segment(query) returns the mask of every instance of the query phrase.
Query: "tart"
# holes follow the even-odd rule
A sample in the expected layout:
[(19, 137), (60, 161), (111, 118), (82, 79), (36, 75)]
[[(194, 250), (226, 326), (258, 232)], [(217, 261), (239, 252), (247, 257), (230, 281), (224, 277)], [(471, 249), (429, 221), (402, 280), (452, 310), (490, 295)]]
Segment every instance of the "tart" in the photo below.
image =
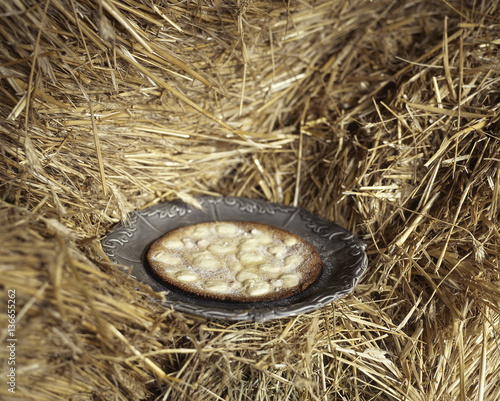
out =
[(272, 301), (289, 297), (303, 291), (317, 279), (322, 269), (321, 258), (315, 247), (299, 236), (283, 229), (261, 223), (229, 221), (213, 221), (181, 227), (173, 230), (156, 240), (149, 249), (146, 256), (150, 267), (159, 279), (194, 295), (225, 301), (245, 302)]

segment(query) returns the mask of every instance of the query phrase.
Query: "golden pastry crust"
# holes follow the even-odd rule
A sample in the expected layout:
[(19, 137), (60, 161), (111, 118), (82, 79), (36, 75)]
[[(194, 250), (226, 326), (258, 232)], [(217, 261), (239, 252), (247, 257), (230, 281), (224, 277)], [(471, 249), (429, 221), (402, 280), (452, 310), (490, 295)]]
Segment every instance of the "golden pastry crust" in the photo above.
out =
[(321, 258), (315, 247), (297, 235), (282, 229), (260, 223), (228, 221), (215, 221), (177, 228), (164, 235), (153, 243), (147, 253), (147, 260), (154, 273), (164, 281), (194, 295), (227, 301), (247, 302), (270, 301), (289, 297), (304, 290), (318, 278), (322, 268)]

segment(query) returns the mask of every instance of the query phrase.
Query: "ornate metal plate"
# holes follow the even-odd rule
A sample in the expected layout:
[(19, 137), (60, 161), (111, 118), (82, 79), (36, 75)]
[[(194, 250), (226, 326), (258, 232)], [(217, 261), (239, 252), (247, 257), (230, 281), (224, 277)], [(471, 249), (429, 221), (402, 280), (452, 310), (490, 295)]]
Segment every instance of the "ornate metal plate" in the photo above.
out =
[[(211, 318), (262, 321), (295, 315), (315, 310), (351, 292), (367, 268), (367, 258), (364, 251), (366, 246), (348, 231), (333, 223), (299, 208), (285, 206), (260, 200), (240, 198), (203, 197), (198, 199), (203, 209), (197, 209), (181, 201), (168, 202), (132, 214), (127, 225), (120, 224), (102, 242), (103, 250), (113, 262), (124, 268), (132, 269), (131, 275), (139, 281), (148, 285), (156, 292), (165, 292), (167, 305), (179, 311)], [(247, 303), (220, 301), (194, 296), (158, 280), (150, 271), (145, 256), (150, 244), (169, 231), (182, 226), (211, 221), (228, 221), (230, 220), (263, 223), (282, 228), (300, 236), (315, 246), (321, 257), (323, 265), (322, 272), (315, 283), (299, 294), (285, 299), (269, 302), (251, 302)]]

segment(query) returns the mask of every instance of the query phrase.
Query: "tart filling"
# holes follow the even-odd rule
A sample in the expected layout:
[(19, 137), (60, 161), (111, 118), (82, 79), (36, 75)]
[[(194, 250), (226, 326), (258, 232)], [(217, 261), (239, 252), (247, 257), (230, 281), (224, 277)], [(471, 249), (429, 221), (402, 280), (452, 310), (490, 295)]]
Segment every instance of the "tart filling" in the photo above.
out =
[(275, 300), (291, 296), (304, 290), (317, 279), (321, 270), (321, 259), (317, 251), (311, 244), (295, 234), (282, 229), (259, 223), (229, 221), (201, 223), (178, 228), (168, 233), (154, 242), (147, 253), (147, 259), (152, 269), (159, 278), (192, 294), (227, 301), (249, 302)]

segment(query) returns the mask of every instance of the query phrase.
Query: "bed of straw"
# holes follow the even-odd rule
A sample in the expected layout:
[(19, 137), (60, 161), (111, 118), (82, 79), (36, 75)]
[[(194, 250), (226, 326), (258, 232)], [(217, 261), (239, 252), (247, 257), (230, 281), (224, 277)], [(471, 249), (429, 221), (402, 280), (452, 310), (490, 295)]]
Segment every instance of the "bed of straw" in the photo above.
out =
[[(497, 401), (500, 387), (500, 9), (499, 0), (409, 0), (268, 0), (7, 0), (0, 3), (0, 344), (0, 398), (7, 400), (312, 400), (488, 400)], [(195, 205), (197, 195), (252, 197), (302, 207), (348, 228), (367, 243), (368, 270), (352, 294), (312, 313), (260, 323), (211, 320), (185, 315), (161, 305), (158, 296), (115, 267), (103, 253), (99, 241), (132, 211), (177, 198)], [(15, 323), (7, 321), (7, 299), (15, 291)], [(15, 394), (7, 381), (11, 359), (15, 362)], [(17, 339), (13, 360), (8, 339)]]

